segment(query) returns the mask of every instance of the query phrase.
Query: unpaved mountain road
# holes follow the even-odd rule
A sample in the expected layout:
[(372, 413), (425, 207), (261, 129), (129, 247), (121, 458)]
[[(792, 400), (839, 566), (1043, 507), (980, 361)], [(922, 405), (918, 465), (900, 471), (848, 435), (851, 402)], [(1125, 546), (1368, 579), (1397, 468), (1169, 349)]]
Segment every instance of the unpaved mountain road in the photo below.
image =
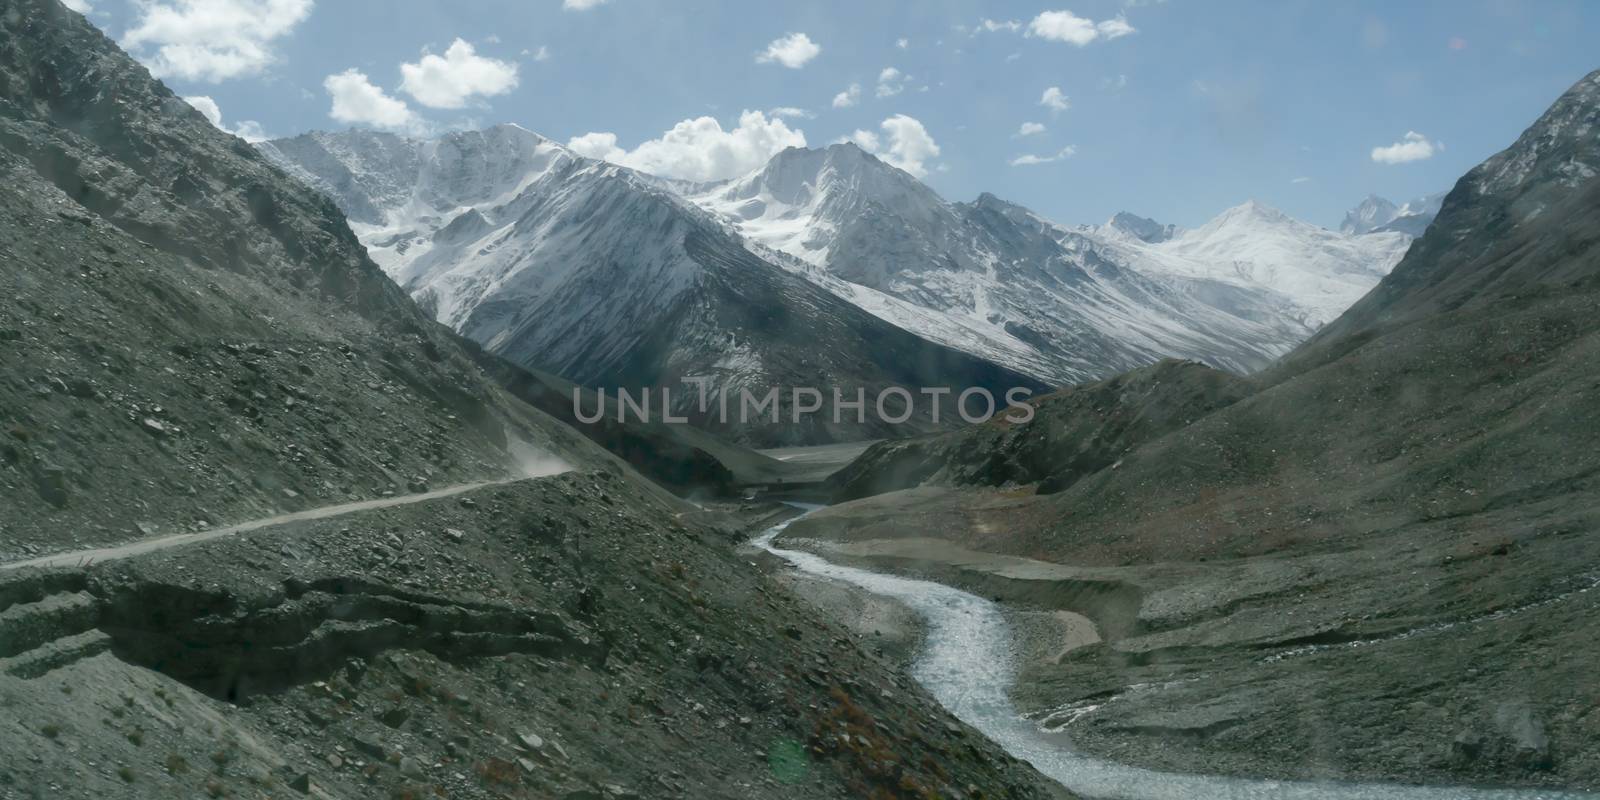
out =
[(131, 557), (290, 523), (330, 518), (371, 510), (421, 503), (462, 494), (486, 487), (536, 479), (543, 476), (524, 475), (501, 479), (461, 484), (425, 492), (326, 506), (257, 519), (209, 530), (144, 539), (109, 547), (77, 550), (0, 564), (0, 571), (32, 567), (45, 568), (84, 565)]

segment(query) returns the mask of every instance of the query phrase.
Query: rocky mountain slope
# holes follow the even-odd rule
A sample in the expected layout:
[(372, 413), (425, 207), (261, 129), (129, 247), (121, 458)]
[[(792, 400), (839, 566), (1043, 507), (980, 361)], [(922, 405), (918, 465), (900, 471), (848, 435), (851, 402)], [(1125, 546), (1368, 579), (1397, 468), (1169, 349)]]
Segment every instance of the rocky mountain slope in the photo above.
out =
[(552, 420), (509, 398), (369, 260), (333, 205), (289, 179), (244, 143), (222, 134), (72, 13), (43, 2), (10, 4), (0, 55), (0, 227), (0, 259), (0, 351), (8, 367), (0, 388), (0, 491), (7, 497), (0, 558), (49, 547), (168, 533), (323, 504), (413, 491), (419, 487), (506, 476), (516, 470), (520, 444), (573, 464), (602, 463), (604, 454)]
[[(1600, 76), (1598, 71), (1578, 82), (1512, 145), (1469, 172), (1445, 198), (1435, 221), (1376, 289), (1256, 382), (1253, 393), (1143, 444), (1057, 493), (921, 488), (842, 505), (795, 525), (793, 536), (848, 539), (858, 553), (889, 552), (884, 540), (940, 534), (971, 550), (1029, 560), (1026, 564), (979, 554), (884, 559), (1035, 604), (1093, 615), (1109, 640), (1034, 669), (1026, 695), (1041, 716), (1057, 715), (1078, 746), (1167, 768), (1306, 777), (1401, 778), (1410, 781), (1600, 787), (1600, 753), (1593, 748), (1597, 694), (1570, 666), (1593, 657), (1600, 518), (1600, 414), (1592, 401), (1600, 343), (1600, 179)], [(1115, 609), (1089, 600), (1120, 597)]]
[(452, 500), (284, 526), (143, 557), (54, 572), (0, 571), (0, 633), (0, 794), (24, 798), (343, 797), (561, 798), (567, 800), (648, 798), (955, 797), (1066, 798), (1064, 794), (948, 716), (857, 636), (832, 625), (734, 554), (731, 541), (713, 527), (676, 523), (657, 497), (611, 472), (592, 471), (486, 489)]
[[(0, 797), (319, 797), (606, 798), (1061, 797), (1060, 791), (948, 716), (851, 633), (825, 623), (734, 549), (750, 518), (697, 509), (660, 491), (580, 436), (496, 387), (457, 338), (426, 318), (370, 261), (334, 206), (207, 121), (58, 0), (0, 0), (0, 315), (0, 753)], [(246, 520), (256, 525), (189, 538), (162, 535)], [(318, 517), (332, 501), (396, 496)], [(550, 471), (571, 465), (575, 472), (517, 480), (523, 465)], [(487, 479), (450, 496), (420, 488)], [(58, 554), (50, 565), (20, 563), (40, 551)]]
[[(1012, 386), (1040, 387), (1039, 382), (893, 326), (749, 251), (720, 224), (645, 175), (582, 157), (521, 128), (505, 125), (423, 141), (376, 133), (311, 134), (264, 144), (263, 151), (346, 208), (373, 257), (441, 321), (512, 362), (544, 370), (595, 389), (667, 387), (674, 393), (674, 408), (705, 428), (764, 446), (870, 438), (899, 433), (877, 420), (833, 422), (831, 389), (838, 388), (851, 398), (859, 386), (871, 397), (886, 386), (986, 386), (1000, 393)], [(700, 413), (698, 390), (681, 379), (705, 376), (736, 401), (744, 388), (760, 396), (770, 387), (820, 387), (826, 406), (803, 423), (738, 420)], [(925, 407), (907, 430), (930, 430), (932, 417)]]
[(1195, 363), (1168, 360), (1099, 382), (1076, 386), (1032, 399), (1033, 418), (1022, 423), (1012, 419), (1021, 416), (1015, 411), (958, 432), (878, 442), (852, 463), (829, 479), (837, 502), (923, 485), (966, 486), (1031, 486), (1039, 495), (1062, 491), (1081, 478), (1117, 464), (1125, 453), (1249, 395), (1254, 389), (1245, 379)]
[[(1169, 357), (1188, 358), (1238, 372), (1250, 372), (1281, 355), (1375, 284), (1405, 250), (1406, 236), (1351, 237), (1313, 227), (1252, 204), (1231, 210), (1195, 232), (1122, 213), (1100, 228), (1066, 229), (986, 193), (972, 203), (947, 203), (923, 183), (847, 143), (821, 150), (790, 148), (747, 177), (686, 192), (692, 200), (734, 222), (747, 239), (800, 260), (802, 270), (826, 286), (831, 278), (856, 288), (857, 302), (917, 332), (1060, 384), (1093, 380)], [(920, 317), (884, 307), (883, 295), (931, 313)]]

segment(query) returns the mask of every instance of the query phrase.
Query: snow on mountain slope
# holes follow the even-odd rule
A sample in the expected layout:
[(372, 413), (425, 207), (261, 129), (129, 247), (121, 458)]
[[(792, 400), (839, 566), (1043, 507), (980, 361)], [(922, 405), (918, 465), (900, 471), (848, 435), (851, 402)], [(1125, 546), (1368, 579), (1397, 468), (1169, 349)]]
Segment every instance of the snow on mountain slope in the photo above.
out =
[(1207, 223), (1167, 241), (1152, 244), (1136, 243), (1129, 245), (1139, 252), (1133, 266), (1149, 271), (1263, 287), (1286, 297), (1301, 308), (1300, 320), (1313, 329), (1332, 320), (1372, 288), (1403, 256), (1413, 237), (1397, 232), (1375, 232), (1357, 236), (1339, 233), (1296, 220), (1275, 209), (1251, 201), (1223, 212)]
[[(874, 315), (769, 260), (732, 234), (728, 224), (677, 195), (692, 188), (584, 157), (521, 128), (508, 125), (421, 141), (370, 132), (316, 133), (262, 144), (262, 151), (354, 212), (351, 224), (375, 260), (437, 318), (502, 357), (598, 388), (671, 387), (675, 412), (698, 412), (697, 391), (680, 383), (683, 377), (710, 377), (713, 388), (762, 394), (770, 387), (807, 386), (873, 394), (888, 386), (980, 386), (997, 391), (1043, 383), (942, 343), (960, 337), (922, 338), (886, 321), (915, 313)], [(769, 446), (869, 438), (934, 429), (926, 406), (906, 429), (887, 430), (880, 420), (833, 422), (831, 396), (814, 421), (801, 425), (758, 419), (748, 426), (700, 417), (695, 421), (748, 443)]]
[[(597, 380), (647, 341), (649, 329), (698, 278), (698, 267), (680, 247), (689, 223), (671, 197), (641, 184), (626, 169), (576, 156), (558, 144), (515, 126), (503, 125), (482, 131), (453, 134), (432, 140), (412, 140), (383, 133), (313, 134), (264, 144), (267, 154), (290, 163), (343, 206), (364, 211), (351, 224), (375, 261), (442, 322), (500, 354), (580, 382)], [(598, 215), (611, 223), (603, 226), (584, 224)], [(657, 235), (640, 239), (631, 233), (649, 229)]]
[(1097, 229), (1068, 230), (986, 194), (971, 204), (947, 203), (927, 186), (848, 143), (817, 150), (790, 148), (748, 176), (686, 192), (690, 200), (730, 221), (752, 243), (788, 254), (806, 266), (803, 272), (839, 295), (919, 333), (1060, 383), (1088, 380), (1169, 356), (1189, 358), (1243, 373), (1256, 369), (1282, 354), (1370, 287), (1397, 258), (1394, 238), (1362, 243), (1284, 217), (1264, 226), (1220, 219), (1197, 234), (1124, 213)]
[[(978, 360), (1050, 384), (1078, 383), (1174, 356), (1244, 373), (1280, 356), (1375, 283), (1404, 247), (1399, 234), (1344, 237), (1248, 204), (1190, 232), (1124, 213), (1099, 228), (1069, 230), (985, 193), (972, 203), (948, 203), (914, 177), (851, 145), (784, 151), (744, 178), (712, 184), (673, 182), (578, 156), (558, 144), (513, 125), (421, 141), (379, 133), (314, 134), (263, 144), (261, 149), (344, 206), (375, 260), (442, 321), (501, 355), (591, 385), (652, 385), (704, 369), (735, 386), (795, 375), (788, 360), (807, 361), (764, 332), (768, 324), (748, 314), (864, 314), (888, 323), (891, 339), (911, 332), (922, 346), (949, 348), (972, 357), (955, 371), (976, 376)], [(820, 378), (878, 382), (903, 365), (867, 364), (843, 349), (818, 368)], [(737, 311), (716, 305), (741, 294), (726, 271), (735, 268), (760, 275), (767, 307)], [(852, 316), (846, 336), (866, 335)], [(812, 318), (813, 328), (828, 328), (839, 320)]]

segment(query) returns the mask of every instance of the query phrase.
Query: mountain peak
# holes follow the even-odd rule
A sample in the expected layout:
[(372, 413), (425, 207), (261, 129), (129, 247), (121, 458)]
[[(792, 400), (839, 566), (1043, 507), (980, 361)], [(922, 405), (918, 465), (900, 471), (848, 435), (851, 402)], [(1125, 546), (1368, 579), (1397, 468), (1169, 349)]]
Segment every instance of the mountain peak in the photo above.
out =
[(1348, 234), (1361, 234), (1369, 232), (1390, 222), (1399, 214), (1399, 210), (1393, 202), (1376, 194), (1368, 194), (1358, 205), (1347, 213), (1340, 227), (1341, 232)]
[(1238, 205), (1225, 210), (1215, 218), (1212, 222), (1221, 223), (1235, 221), (1254, 220), (1271, 223), (1283, 223), (1296, 221), (1282, 211), (1253, 199), (1249, 199)]
[(1169, 240), (1179, 232), (1178, 226), (1171, 224), (1163, 224), (1149, 218), (1123, 211), (1119, 211), (1108, 220), (1103, 227), (1112, 231), (1124, 234), (1148, 243), (1159, 243)]

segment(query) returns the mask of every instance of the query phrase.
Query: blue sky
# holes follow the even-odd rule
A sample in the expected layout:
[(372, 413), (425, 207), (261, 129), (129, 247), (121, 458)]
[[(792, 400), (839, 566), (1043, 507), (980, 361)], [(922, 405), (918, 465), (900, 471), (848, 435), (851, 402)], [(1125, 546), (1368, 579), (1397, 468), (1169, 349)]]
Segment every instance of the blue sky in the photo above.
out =
[[(344, 120), (418, 133), (512, 121), (598, 156), (691, 178), (715, 178), (760, 162), (769, 150), (802, 140), (813, 148), (849, 137), (918, 174), (950, 200), (969, 200), (986, 190), (1063, 223), (1098, 222), (1121, 209), (1189, 226), (1252, 197), (1318, 224), (1334, 226), (1369, 191), (1400, 201), (1449, 187), (1465, 170), (1509, 143), (1564, 89), (1600, 64), (1600, 4), (1581, 2), (1222, 2), (1127, 0), (980, 3), (952, 0), (771, 3), (667, 0), (71, 0), (184, 96), (211, 98), (225, 128), (276, 136), (353, 126), (330, 116), (338, 94)], [(1065, 102), (1040, 102), (1053, 86)], [(1043, 129), (1022, 135), (1024, 122)]]

